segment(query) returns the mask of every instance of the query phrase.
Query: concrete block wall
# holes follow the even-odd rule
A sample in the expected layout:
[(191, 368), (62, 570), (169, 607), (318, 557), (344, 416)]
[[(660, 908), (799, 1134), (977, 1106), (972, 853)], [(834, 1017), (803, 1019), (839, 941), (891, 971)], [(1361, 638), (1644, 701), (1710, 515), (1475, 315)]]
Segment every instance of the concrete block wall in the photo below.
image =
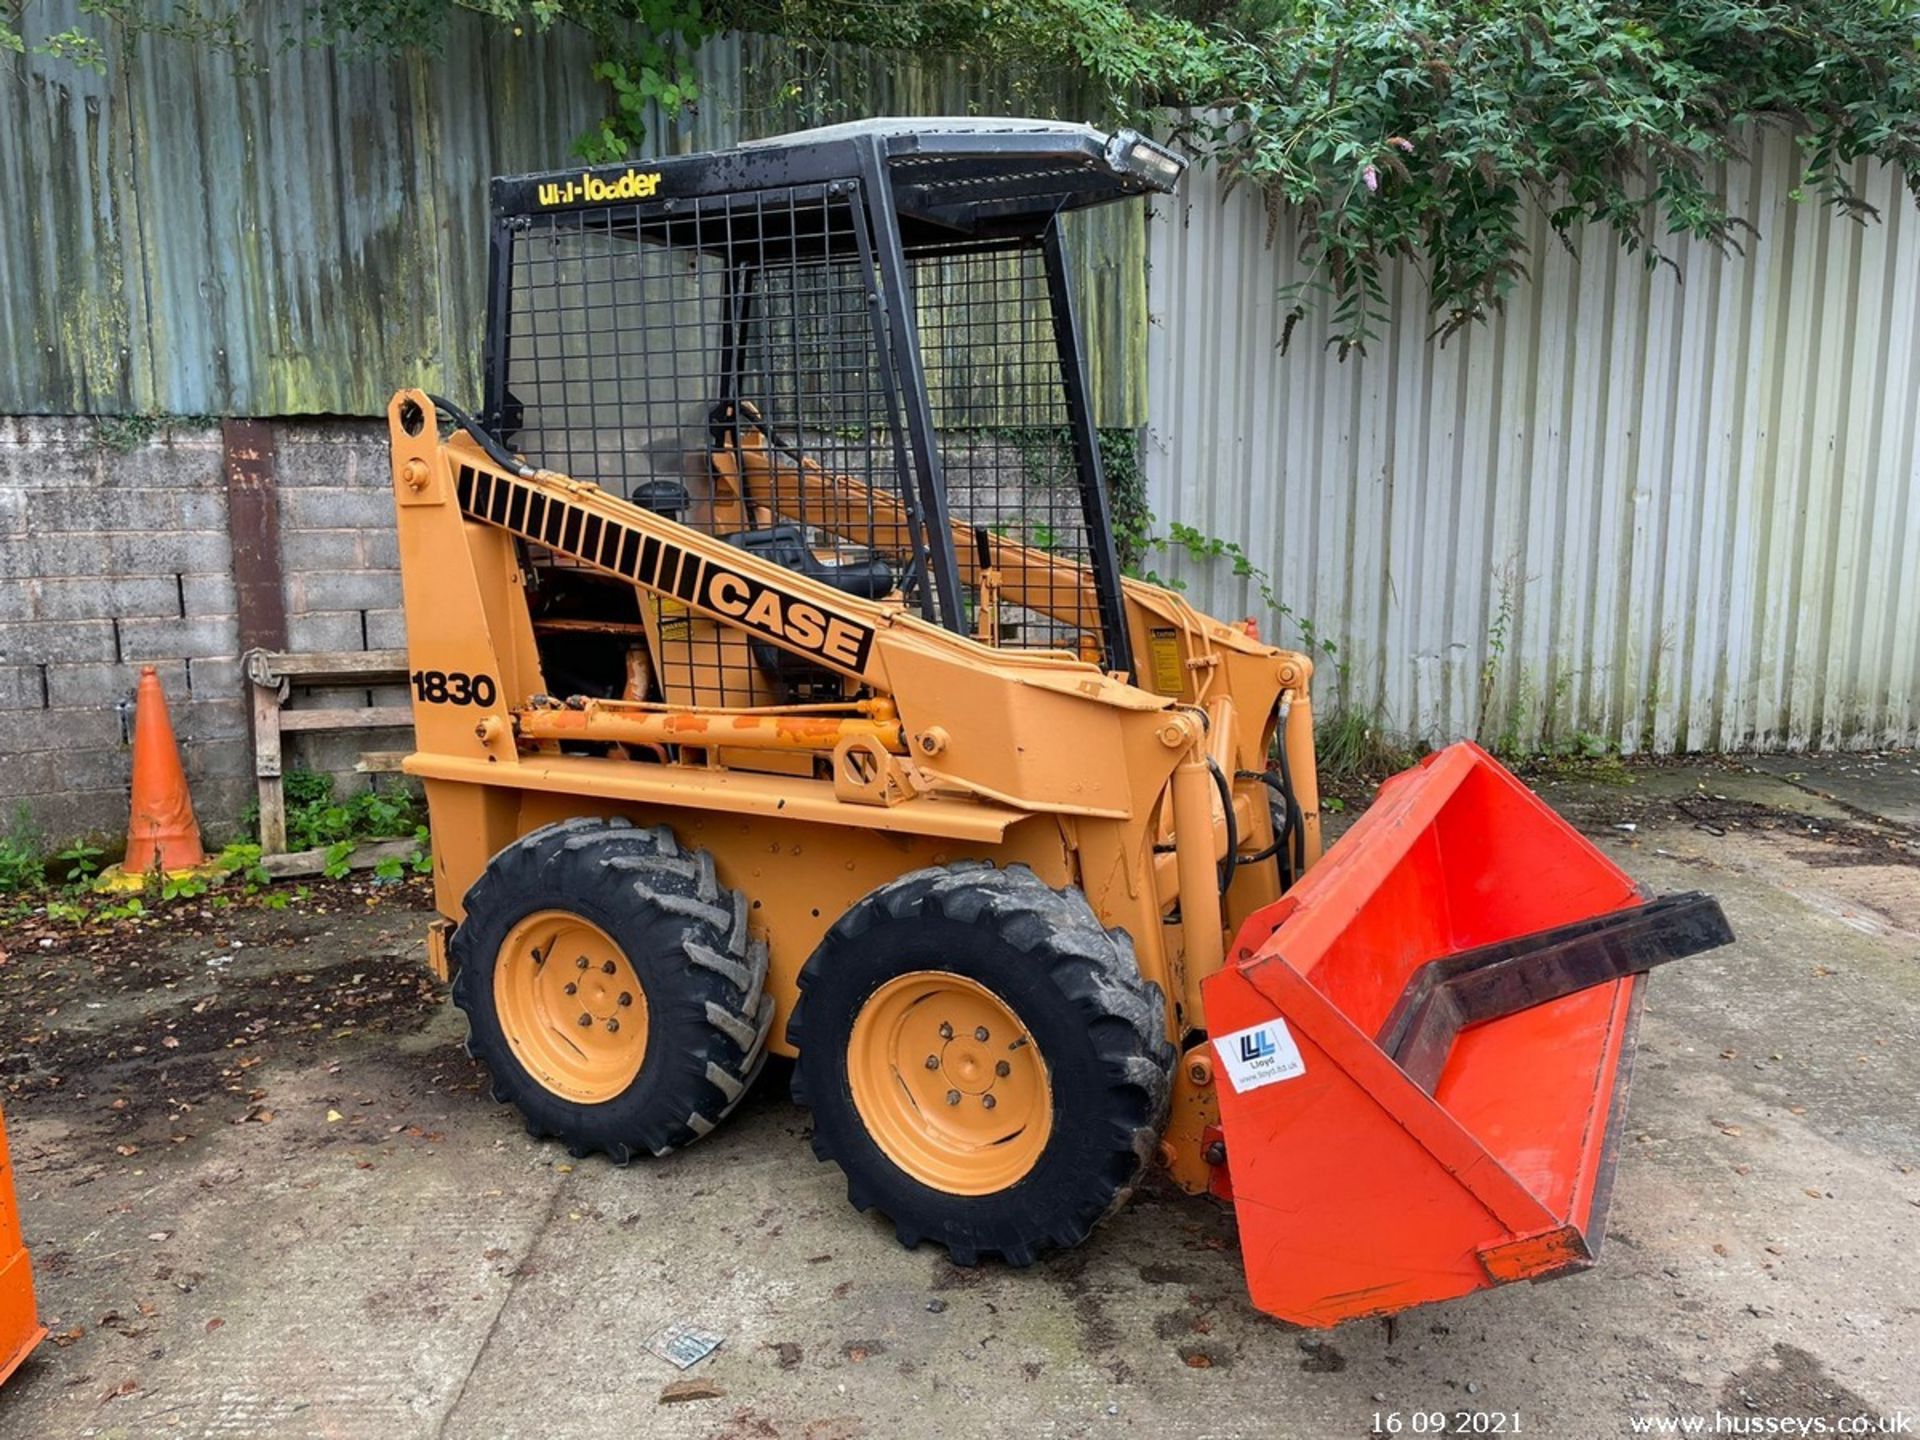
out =
[[(276, 479), (289, 649), (306, 652), (401, 648), (405, 641), (385, 422), (316, 421), (276, 424)], [(335, 773), (337, 794), (365, 784), (352, 767), (364, 750), (403, 748), (408, 732), (371, 731), (360, 734), (300, 736), (293, 752), (300, 766)], [(405, 702), (403, 687), (381, 690), (313, 690), (296, 697), (295, 703), (346, 706)]]
[[(161, 425), (147, 441), (120, 452), (90, 418), (0, 418), (0, 830), (13, 829), (23, 808), (33, 830), (55, 847), (82, 835), (118, 839), (127, 821), (132, 696), (141, 665), (159, 669), (201, 824), (213, 839), (230, 838), (253, 791), (220, 427)], [(284, 587), (290, 648), (308, 650), (382, 648), (404, 644), (391, 506), (384, 466), (384, 427), (371, 421), (295, 421), (274, 425)], [(350, 774), (358, 751), (404, 743), (391, 732), (386, 738), (333, 737), (291, 756), (293, 762)]]
[(393, 648), (405, 644), (385, 423), (330, 421), (275, 425), (276, 472), (289, 647), (303, 652)]

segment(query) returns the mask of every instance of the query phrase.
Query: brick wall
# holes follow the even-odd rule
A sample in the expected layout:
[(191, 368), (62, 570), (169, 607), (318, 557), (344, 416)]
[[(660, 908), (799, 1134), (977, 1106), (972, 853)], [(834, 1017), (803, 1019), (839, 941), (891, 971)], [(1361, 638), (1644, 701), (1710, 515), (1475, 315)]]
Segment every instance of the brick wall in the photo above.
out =
[[(230, 836), (253, 792), (219, 427), (168, 427), (123, 453), (91, 419), (0, 417), (0, 828), (10, 828), (23, 804), (42, 836), (56, 844), (85, 834), (117, 839), (126, 824), (131, 698), (140, 665), (154, 663), (162, 676), (201, 826), (217, 839)], [(369, 421), (275, 424), (282, 559), (290, 648), (306, 650), (381, 648), (404, 644), (383, 427)], [(354, 754), (381, 742), (337, 736), (291, 759), (350, 774)]]

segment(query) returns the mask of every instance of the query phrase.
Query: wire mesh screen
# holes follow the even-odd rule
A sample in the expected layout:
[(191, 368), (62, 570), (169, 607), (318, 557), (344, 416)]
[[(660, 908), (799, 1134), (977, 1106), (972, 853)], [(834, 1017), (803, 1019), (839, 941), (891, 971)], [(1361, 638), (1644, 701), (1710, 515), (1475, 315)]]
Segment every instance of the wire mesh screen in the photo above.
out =
[[(1101, 620), (1080, 474), (1074, 449), (1051, 293), (1042, 248), (1036, 242), (997, 246), (935, 245), (908, 250), (927, 388), (973, 626), (1001, 646), (1063, 650), (1096, 662), (1102, 655)], [(981, 587), (983, 571), (994, 583)]]
[[(899, 437), (897, 396), (881, 363), (874, 327), (872, 268), (853, 196), (782, 190), (531, 217), (513, 245), (504, 411), (516, 419), (511, 442), (531, 459), (866, 599), (924, 594), (923, 546)], [(642, 596), (652, 696), (681, 703), (731, 706), (840, 698), (846, 689), (835, 674), (688, 611), (679, 601)], [(565, 566), (559, 557), (535, 554), (539, 567)]]
[[(867, 220), (854, 189), (812, 186), (524, 216), (511, 242), (503, 393), (493, 397), (511, 443), (535, 463), (585, 481), (855, 596), (895, 599), (940, 621), (926, 545), (953, 544), (964, 595), (957, 627), (999, 645), (1060, 650), (1097, 661), (1102, 652), (1100, 611), (1044, 254), (1038, 243), (916, 246), (905, 257), (951, 531), (930, 535), (904, 425), (901, 382), (889, 367)], [(633, 641), (626, 664), (601, 664), (603, 693), (728, 707), (846, 699), (848, 687), (834, 672), (690, 611), (681, 601), (626, 589), (620, 623)], [(562, 554), (533, 547), (535, 631), (554, 655), (565, 634), (571, 673), (584, 673), (587, 634), (608, 598)]]

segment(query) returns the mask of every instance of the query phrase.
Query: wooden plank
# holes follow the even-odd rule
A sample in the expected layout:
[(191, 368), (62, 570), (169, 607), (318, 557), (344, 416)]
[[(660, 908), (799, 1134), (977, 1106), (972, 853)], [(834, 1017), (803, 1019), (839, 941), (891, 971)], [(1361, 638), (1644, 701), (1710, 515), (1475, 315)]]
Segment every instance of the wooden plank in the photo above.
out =
[(252, 686), (252, 732), (259, 816), (259, 829), (263, 853), (283, 852), (287, 844), (282, 771), (281, 711), (278, 696), (273, 687)]
[[(288, 878), (321, 874), (326, 867), (328, 848), (322, 847), (299, 852), (263, 854), (260, 864), (274, 878)], [(410, 860), (418, 848), (416, 840), (409, 838), (360, 843), (346, 859), (350, 870), (368, 870), (387, 859)]]
[(254, 658), (276, 677), (294, 684), (312, 685), (335, 681), (349, 684), (378, 680), (404, 679), (408, 673), (407, 652), (403, 649), (297, 653), (271, 651)]
[(535, 634), (573, 633), (584, 633), (645, 638), (646, 625), (636, 622), (608, 621), (585, 619), (556, 619), (532, 621)]
[(411, 708), (396, 706), (374, 706), (368, 707), (299, 710), (289, 709), (280, 712), (280, 728), (286, 732), (304, 732), (388, 728), (411, 728), (413, 721)]

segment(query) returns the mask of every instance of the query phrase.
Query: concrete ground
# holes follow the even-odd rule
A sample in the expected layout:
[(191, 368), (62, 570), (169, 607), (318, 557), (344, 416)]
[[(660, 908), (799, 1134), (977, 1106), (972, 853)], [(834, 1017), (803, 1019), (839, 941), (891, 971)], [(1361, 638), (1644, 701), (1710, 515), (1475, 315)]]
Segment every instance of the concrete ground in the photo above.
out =
[[(460, 1051), (461, 1025), (420, 965), (423, 896), (332, 886), (284, 912), (213, 912), (89, 941), (23, 924), (0, 934), (0, 1051), (18, 1195), (51, 1338), (0, 1392), (0, 1435), (298, 1437), (1104, 1435), (1305, 1437), (1435, 1433), (1426, 1414), (1569, 1438), (1629, 1434), (1640, 1417), (1823, 1420), (1920, 1412), (1920, 756), (1583, 770), (1540, 780), (1547, 794), (1635, 874), (1660, 890), (1706, 888), (1722, 898), (1740, 943), (1654, 976), (1605, 1254), (1590, 1273), (1310, 1335), (1261, 1317), (1245, 1301), (1230, 1213), (1155, 1184), (1084, 1247), (1028, 1271), (954, 1269), (937, 1250), (901, 1251), (882, 1222), (850, 1211), (837, 1173), (814, 1162), (776, 1066), (728, 1125), (681, 1156), (620, 1171), (528, 1140)], [(679, 1320), (725, 1336), (714, 1355), (683, 1374), (647, 1350), (649, 1336)]]

